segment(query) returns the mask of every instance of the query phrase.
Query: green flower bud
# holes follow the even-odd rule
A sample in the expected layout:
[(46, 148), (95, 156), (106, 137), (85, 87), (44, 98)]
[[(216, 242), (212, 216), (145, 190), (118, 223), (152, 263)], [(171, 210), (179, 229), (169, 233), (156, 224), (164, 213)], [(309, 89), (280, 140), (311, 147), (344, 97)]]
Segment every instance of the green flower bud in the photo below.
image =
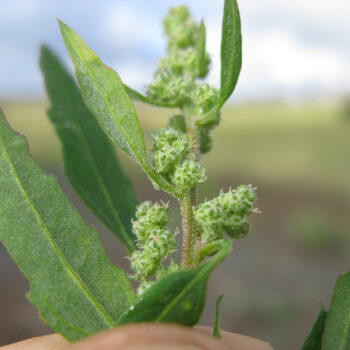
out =
[(195, 217), (201, 229), (203, 242), (206, 242), (217, 239), (222, 238), (224, 233), (228, 234), (231, 238), (242, 238), (248, 233), (249, 227), (247, 220), (247, 218), (251, 213), (256, 211), (253, 206), (257, 198), (254, 187), (253, 189), (251, 185), (247, 186), (241, 185), (235, 190), (231, 190), (226, 193), (221, 192), (219, 196), (211, 200), (201, 204), (197, 210), (195, 210)]
[(188, 99), (187, 94), (188, 87), (188, 83), (183, 76), (178, 76), (172, 73), (170, 69), (162, 68), (156, 72), (155, 76), (155, 80), (148, 86), (147, 93), (148, 97), (154, 100), (162, 103), (181, 104)]
[(207, 153), (211, 150), (212, 146), (212, 138), (210, 134), (210, 130), (206, 128), (200, 128), (199, 133), (200, 152), (203, 154)]
[(168, 204), (162, 203), (156, 203), (154, 204), (149, 201), (146, 201), (139, 205), (136, 212), (136, 220), (133, 220), (133, 232), (137, 238), (140, 243), (144, 243), (148, 239), (152, 229), (160, 227), (161, 228), (165, 227), (167, 224), (169, 216)]
[(142, 292), (152, 283), (151, 279), (159, 275), (164, 271), (163, 262), (166, 258), (176, 250), (177, 243), (175, 238), (178, 231), (173, 232), (166, 227), (169, 215), (168, 204), (162, 203), (153, 203), (147, 201), (138, 206), (136, 213), (136, 218), (133, 222), (133, 231), (139, 240), (137, 245), (139, 249), (133, 252), (130, 258), (131, 267), (135, 273), (132, 277), (140, 282), (138, 293)]
[(176, 76), (180, 76), (188, 73), (193, 76), (196, 74), (197, 58), (197, 51), (193, 48), (187, 48), (189, 49), (181, 50), (177, 51), (165, 58), (161, 59), (160, 63), (160, 67), (164, 69), (168, 69), (172, 74)]
[(152, 150), (154, 155), (153, 158), (153, 163), (156, 171), (160, 173), (165, 174), (169, 173), (175, 166), (183, 161), (190, 150), (189, 147), (189, 143), (186, 136), (173, 129), (165, 129), (160, 132), (160, 134), (155, 138)]
[(175, 237), (177, 232), (174, 233), (170, 230), (166, 228), (156, 228), (151, 230), (147, 240), (144, 245), (144, 252), (152, 256), (158, 257), (162, 260), (166, 259), (167, 257), (175, 251), (177, 244)]
[(163, 22), (164, 27), (164, 31), (167, 36), (169, 40), (169, 50), (181, 48), (182, 49), (196, 45), (196, 43), (198, 32), (198, 25), (192, 21), (188, 8), (185, 6), (179, 6), (171, 9), (168, 15)]
[(206, 153), (210, 151), (212, 147), (212, 143), (211, 130), (219, 124), (220, 122), (221, 117), (220, 112), (219, 112), (212, 116), (212, 117), (210, 121), (206, 123), (206, 125), (200, 127), (199, 130), (199, 140), (201, 153), (205, 154)]
[(169, 13), (164, 19), (164, 24), (166, 33), (174, 31), (173, 27), (176, 27), (182, 24), (186, 23), (186, 21), (190, 20), (190, 13), (188, 7), (184, 5), (179, 5), (181, 6), (174, 7), (170, 9)]
[(153, 276), (156, 272), (157, 268), (159, 268), (160, 262), (160, 258), (148, 254), (144, 251), (135, 250), (132, 254), (130, 258), (130, 263), (131, 267), (135, 272), (135, 278), (139, 280), (146, 280)]
[(180, 133), (186, 133), (187, 131), (186, 121), (184, 115), (176, 115), (172, 117), (171, 118), (169, 121), (169, 128), (173, 129), (179, 132)]
[(240, 239), (245, 237), (249, 231), (250, 225), (246, 222), (235, 222), (235, 220), (231, 223), (229, 221), (227, 225), (225, 225), (225, 231), (231, 238)]
[(198, 115), (202, 115), (209, 111), (212, 107), (213, 108), (219, 96), (219, 91), (215, 88), (205, 83), (203, 84), (197, 84), (196, 87), (193, 92), (191, 97), (194, 105), (195, 113)]
[(180, 165), (176, 166), (175, 171), (171, 176), (171, 180), (174, 185), (182, 191), (195, 187), (197, 184), (202, 182), (206, 180), (205, 169), (201, 165), (201, 164), (193, 160), (186, 160)]

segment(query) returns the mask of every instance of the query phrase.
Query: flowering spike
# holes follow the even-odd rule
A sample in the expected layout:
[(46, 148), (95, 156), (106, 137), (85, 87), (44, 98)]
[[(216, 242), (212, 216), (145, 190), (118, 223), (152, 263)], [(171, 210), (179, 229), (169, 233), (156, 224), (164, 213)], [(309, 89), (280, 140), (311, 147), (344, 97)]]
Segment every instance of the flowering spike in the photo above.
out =
[(169, 51), (176, 49), (184, 49), (190, 47), (195, 47), (197, 39), (199, 28), (197, 24), (192, 20), (188, 9), (187, 7), (182, 5), (183, 6), (173, 7), (163, 21), (164, 31), (169, 40), (168, 47)]
[(219, 90), (205, 83), (201, 84), (196, 84), (196, 86), (192, 94), (192, 99), (194, 106), (195, 113), (198, 115), (202, 115), (206, 113), (211, 109), (213, 108), (217, 101), (219, 97)]
[(174, 115), (169, 121), (169, 128), (173, 129), (181, 133), (186, 133), (187, 131), (186, 121), (184, 115), (180, 115), (182, 114), (178, 115)]
[(164, 203), (154, 203), (147, 201), (138, 206), (136, 213), (136, 218), (133, 222), (133, 232), (137, 237), (139, 250), (134, 251), (130, 258), (131, 266), (135, 273), (133, 278), (140, 282), (140, 287), (138, 291), (140, 293), (152, 283), (152, 278), (159, 275), (164, 271), (163, 262), (166, 258), (176, 250), (177, 243), (175, 238), (178, 231), (172, 232), (166, 227), (168, 222), (169, 215), (168, 204)]
[(153, 158), (153, 163), (156, 171), (163, 174), (167, 174), (173, 170), (177, 164), (180, 164), (185, 158), (190, 151), (189, 144), (187, 137), (183, 134), (173, 129), (168, 128), (161, 131), (160, 133), (155, 139), (152, 150), (154, 155)]
[(206, 180), (205, 169), (201, 165), (201, 164), (191, 159), (190, 160), (186, 160), (180, 165), (176, 166), (175, 171), (171, 177), (172, 182), (180, 191), (184, 191), (188, 189), (192, 188), (196, 186), (200, 183)]
[(199, 208), (195, 212), (195, 217), (201, 229), (203, 242), (208, 242), (217, 239), (222, 238), (224, 233), (228, 234), (232, 238), (238, 239), (243, 237), (248, 233), (249, 227), (247, 220), (247, 218), (251, 213), (256, 211), (253, 206), (257, 198), (255, 191), (256, 189), (251, 186), (240, 185), (236, 190), (230, 190), (226, 193), (220, 192), (219, 196), (213, 199), (200, 204)]

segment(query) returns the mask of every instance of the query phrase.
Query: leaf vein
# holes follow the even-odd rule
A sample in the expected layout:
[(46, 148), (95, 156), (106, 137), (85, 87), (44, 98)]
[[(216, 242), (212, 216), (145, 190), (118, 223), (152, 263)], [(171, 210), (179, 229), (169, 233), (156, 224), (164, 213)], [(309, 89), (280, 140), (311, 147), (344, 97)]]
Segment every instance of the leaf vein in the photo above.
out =
[(51, 233), (38, 212), (34, 204), (30, 198), (25, 190), (13, 163), (8, 153), (5, 145), (2, 138), (0, 138), (0, 143), (3, 150), (3, 154), (6, 158), (14, 175), (17, 184), (24, 197), (43, 231), (53, 249), (57, 254), (62, 263), (75, 283), (81, 288), (88, 299), (94, 306), (100, 314), (106, 323), (110, 328), (114, 327), (115, 323), (114, 322), (107, 312), (99, 302), (95, 300), (88, 288), (71, 266), (53, 238)]

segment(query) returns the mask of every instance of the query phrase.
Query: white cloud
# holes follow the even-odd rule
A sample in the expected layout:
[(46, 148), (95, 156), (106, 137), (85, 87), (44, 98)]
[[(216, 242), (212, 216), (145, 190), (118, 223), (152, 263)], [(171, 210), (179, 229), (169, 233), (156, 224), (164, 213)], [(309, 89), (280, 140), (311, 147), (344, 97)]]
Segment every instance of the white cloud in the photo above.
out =
[[(51, 22), (45, 19), (57, 16), (70, 19), (70, 24), (75, 28), (80, 28), (80, 32), (92, 48), (98, 47), (98, 54), (117, 69), (125, 82), (139, 89), (150, 81), (158, 58), (165, 50), (166, 43), (162, 34), (161, 21), (169, 6), (185, 3), (189, 4), (196, 21), (204, 17), (207, 28), (207, 47), (213, 59), (212, 70), (209, 76), (209, 82), (217, 86), (220, 82), (220, 52), (221, 22), (224, 0), (150, 0), (146, 2), (139, 0), (122, 0), (118, 1), (98, 0), (85, 2), (84, 15), (81, 15), (80, 6), (87, 0), (62, 1), (52, 1), (49, 6), (47, 0), (0, 0), (0, 26), (6, 34), (7, 49), (3, 43), (0, 58), (0, 98), (8, 89), (8, 81), (19, 89), (36, 84), (25, 80), (40, 73), (37, 66), (37, 49), (43, 38), (63, 50), (58, 32), (47, 27)], [(307, 93), (341, 93), (350, 89), (350, 0), (344, 0), (251, 0), (239, 0), (244, 38), (243, 52), (244, 56), (242, 73), (235, 98), (253, 98), (267, 96), (283, 98), (291, 95), (303, 97)], [(35, 73), (27, 74), (31, 70)]]
[[(247, 0), (240, 2), (244, 36), (243, 55), (243, 68), (235, 98), (256, 98), (260, 96), (280, 97), (303, 97), (309, 94), (338, 94), (350, 89), (350, 45), (337, 47), (321, 40), (310, 40), (300, 35), (300, 31), (307, 29), (290, 20), (292, 12), (306, 18), (315, 25), (312, 29), (313, 38), (320, 36), (325, 32), (325, 25), (329, 26), (328, 31), (329, 36), (333, 29), (334, 37), (344, 23), (349, 27), (348, 33), (350, 42), (350, 21), (345, 21), (350, 11), (343, 11), (350, 7), (350, 2), (346, 0), (336, 0), (332, 3), (313, 0), (306, 1), (302, 0), (289, 1), (283, 0)], [(210, 76), (210, 81), (217, 86), (219, 82), (220, 68), (220, 44), (221, 28), (218, 22), (209, 21), (207, 25), (208, 37), (208, 49), (213, 55), (213, 71)], [(279, 20), (275, 22), (271, 21), (268, 26), (262, 26), (265, 20), (260, 20), (265, 16), (267, 11), (273, 12), (276, 18), (280, 16)], [(251, 18), (259, 19), (253, 24)], [(337, 25), (330, 26), (334, 21)]]
[(160, 24), (151, 14), (146, 15), (129, 3), (117, 2), (105, 9), (100, 26), (101, 38), (107, 44), (113, 44), (117, 43), (125, 48), (133, 48), (144, 47), (150, 44), (150, 49), (159, 47), (162, 43)]
[(116, 70), (125, 84), (140, 91), (142, 91), (146, 85), (147, 85), (151, 82), (153, 73), (151, 69), (140, 60), (129, 60), (131, 61), (121, 63), (119, 62), (112, 64), (112, 68)]
[(349, 76), (348, 66), (344, 58), (339, 54), (324, 47), (316, 47), (304, 45), (296, 40), (290, 33), (276, 30), (272, 32), (250, 36), (246, 39), (245, 65), (246, 69), (245, 77), (252, 81), (255, 75), (262, 75), (271, 80), (277, 85), (285, 87), (295, 88), (302, 85), (309, 84), (319, 85), (321, 88), (335, 86), (337, 82), (341, 81), (345, 71)]

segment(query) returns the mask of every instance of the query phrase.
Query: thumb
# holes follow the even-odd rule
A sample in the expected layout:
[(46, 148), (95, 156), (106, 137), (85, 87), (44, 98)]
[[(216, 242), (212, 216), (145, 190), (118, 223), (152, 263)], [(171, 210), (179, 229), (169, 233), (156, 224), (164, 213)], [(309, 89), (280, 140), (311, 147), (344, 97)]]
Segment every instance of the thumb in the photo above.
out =
[(267, 344), (252, 338), (225, 332), (222, 340), (217, 339), (208, 333), (209, 328), (205, 327), (200, 327), (196, 329), (169, 324), (153, 323), (142, 323), (140, 324), (133, 324), (120, 327), (99, 333), (74, 344), (66, 350), (74, 350), (165, 350), (231, 350), (274, 350)]

